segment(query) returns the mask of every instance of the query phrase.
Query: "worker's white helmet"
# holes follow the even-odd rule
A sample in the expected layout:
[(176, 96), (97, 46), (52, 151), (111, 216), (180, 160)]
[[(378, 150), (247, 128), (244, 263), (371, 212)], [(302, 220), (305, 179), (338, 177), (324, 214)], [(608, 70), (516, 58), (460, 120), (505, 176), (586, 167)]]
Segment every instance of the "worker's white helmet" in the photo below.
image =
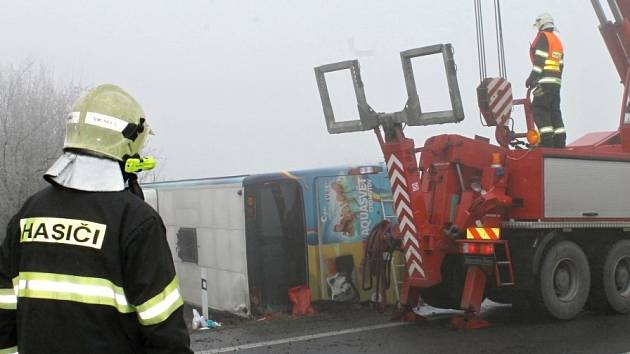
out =
[(553, 17), (547, 12), (546, 12), (537, 16), (533, 25), (534, 28), (540, 31), (543, 30), (550, 29), (554, 29), (555, 27)]

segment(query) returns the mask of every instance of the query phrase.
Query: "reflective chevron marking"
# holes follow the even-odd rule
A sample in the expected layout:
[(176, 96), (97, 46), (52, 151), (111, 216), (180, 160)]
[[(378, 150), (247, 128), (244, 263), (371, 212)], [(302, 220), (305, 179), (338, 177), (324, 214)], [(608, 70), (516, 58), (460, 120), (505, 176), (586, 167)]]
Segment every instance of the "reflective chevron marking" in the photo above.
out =
[(406, 260), (409, 261), (410, 256), (412, 255), (416, 257), (420, 262), (422, 262), (422, 258), (416, 249), (412, 247), (409, 247), (406, 252), (405, 255)]
[[(387, 161), (388, 170), (390, 177), (390, 182), (392, 187), (394, 203), (394, 207), (399, 223), (399, 228), (400, 232), (403, 236), (402, 244), (405, 255), (408, 273), (410, 277), (426, 277), (425, 272), (421, 266), (422, 260), (420, 249), (420, 242), (416, 236), (417, 232), (416, 226), (413, 222), (413, 211), (411, 207), (411, 198), (409, 193), (407, 181), (405, 177), (403, 165), (399, 159), (392, 153)], [(419, 191), (419, 183), (413, 182), (414, 192)]]
[(400, 201), (402, 202), (399, 202), (397, 207), (396, 210), (397, 215), (402, 215), (402, 211), (406, 211), (408, 215), (413, 215), (413, 213), (411, 209), (407, 203)]
[(416, 233), (416, 229), (414, 224), (412, 223), (410, 218), (406, 216), (401, 216), (403, 217), (399, 217), (400, 221), (399, 228), (401, 231), (405, 229), (405, 225), (406, 226), (413, 231), (414, 235)]
[(403, 166), (401, 162), (396, 157), (393, 153), (392, 155), (391, 153), (390, 158), (387, 163), (388, 172), (392, 170), (392, 167), (395, 163), (398, 167), (398, 169), (403, 170)]
[(418, 263), (414, 261), (414, 262), (411, 263), (409, 267), (409, 274), (412, 275), (414, 274), (414, 270), (418, 272), (422, 277), (426, 277), (424, 270), (422, 269)]
[(402, 188), (396, 188), (394, 191), (393, 196), (394, 200), (398, 200), (398, 198), (402, 196), (403, 198), (407, 200), (407, 202), (410, 202), (410, 198), (407, 192)]
[(393, 186), (397, 180), (406, 187), (407, 185), (407, 183), (405, 179), (402, 175), (398, 170), (393, 170), (393, 173), (392, 171), (390, 179), (392, 186)]
[(419, 247), (419, 245), (418, 241), (414, 236), (413, 234), (408, 231), (407, 231), (404, 236), (403, 239), (403, 246), (404, 246), (410, 241), (417, 247), (415, 248)]

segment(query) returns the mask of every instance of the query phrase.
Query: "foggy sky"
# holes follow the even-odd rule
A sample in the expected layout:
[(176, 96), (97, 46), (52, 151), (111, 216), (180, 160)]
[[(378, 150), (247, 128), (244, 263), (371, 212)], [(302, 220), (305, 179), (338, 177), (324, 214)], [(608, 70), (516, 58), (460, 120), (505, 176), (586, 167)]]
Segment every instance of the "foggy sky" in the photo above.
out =
[[(107, 82), (120, 85), (140, 101), (156, 134), (149, 143), (162, 162), (161, 179), (193, 178), (376, 162), (383, 158), (372, 132), (331, 135), (327, 133), (312, 67), (358, 57), (369, 104), (377, 111), (398, 111), (403, 107), (406, 97), (399, 56), (399, 51), (439, 43), (453, 43), (466, 118), (462, 123), (424, 127), (408, 127), (405, 132), (420, 146), (431, 135), (449, 133), (494, 137), (494, 129), (480, 127), (475, 89), (479, 81), (472, 0), (432, 1), (428, 0), (276, 1), (231, 0), (143, 1), (53, 1), (3, 0), (0, 4), (0, 65), (17, 64), (26, 60), (40, 61), (51, 68), (59, 80), (79, 82), (86, 87)], [(515, 96), (520, 97), (525, 93), (524, 84), (531, 68), (528, 56), (529, 43), (535, 35), (532, 25), (534, 17), (545, 10), (554, 14), (566, 51), (562, 93), (562, 108), (569, 142), (591, 131), (616, 130), (620, 110), (621, 84), (597, 28), (597, 21), (589, 0), (502, 1), (504, 35), (508, 77), (513, 83)], [(439, 60), (420, 61), (414, 66), (423, 109), (444, 108), (446, 92)], [(331, 96), (338, 114), (356, 114), (349, 75), (331, 76)], [(491, 0), (486, 0), (485, 13), (488, 75), (497, 75)], [(514, 118), (522, 120), (522, 111), (517, 109)]]

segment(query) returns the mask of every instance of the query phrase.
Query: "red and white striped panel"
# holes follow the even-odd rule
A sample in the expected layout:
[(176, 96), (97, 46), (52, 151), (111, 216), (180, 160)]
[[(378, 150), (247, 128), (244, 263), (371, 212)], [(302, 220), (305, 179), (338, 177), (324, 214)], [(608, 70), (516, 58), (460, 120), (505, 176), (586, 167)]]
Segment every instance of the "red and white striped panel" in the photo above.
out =
[(488, 103), (490, 111), (498, 125), (502, 125), (506, 124), (510, 116), (513, 98), (511, 84), (510, 82), (503, 78), (499, 77), (500, 78), (491, 78), (487, 85), (488, 97)]
[(409, 277), (426, 277), (424, 269), (422, 267), (422, 259), (420, 245), (417, 236), (417, 230), (413, 220), (413, 215), (409, 191), (404, 172), (403, 164), (393, 153), (388, 157), (387, 166), (393, 195), (394, 207), (399, 223), (398, 225), (400, 233), (403, 237), (402, 244), (405, 257)]

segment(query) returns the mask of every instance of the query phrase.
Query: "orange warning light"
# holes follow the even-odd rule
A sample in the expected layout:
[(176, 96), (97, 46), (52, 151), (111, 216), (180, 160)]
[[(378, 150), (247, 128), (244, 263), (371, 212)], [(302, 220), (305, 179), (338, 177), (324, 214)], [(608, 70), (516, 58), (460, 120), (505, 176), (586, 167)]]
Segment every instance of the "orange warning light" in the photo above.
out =
[(539, 134), (537, 130), (529, 130), (527, 133), (526, 137), (529, 144), (532, 145), (536, 145), (539, 143), (540, 139), (540, 138)]
[(492, 153), (492, 161), (491, 166), (501, 166), (501, 153), (495, 152), (496, 153)]

